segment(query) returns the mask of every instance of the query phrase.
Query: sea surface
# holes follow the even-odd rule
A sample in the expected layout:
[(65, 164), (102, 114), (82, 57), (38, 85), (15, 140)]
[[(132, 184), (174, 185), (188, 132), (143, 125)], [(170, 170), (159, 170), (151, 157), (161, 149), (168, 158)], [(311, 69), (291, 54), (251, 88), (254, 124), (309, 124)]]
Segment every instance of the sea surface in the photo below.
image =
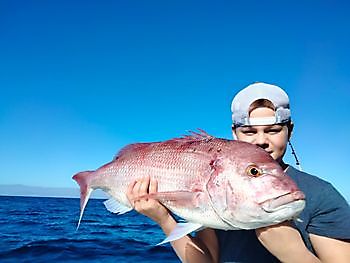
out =
[(79, 216), (79, 199), (75, 198), (22, 197), (0, 196), (0, 262), (134, 262), (180, 262), (169, 245), (155, 246), (158, 242), (162, 241), (165, 237), (159, 227), (149, 219), (133, 211), (123, 215), (112, 214), (105, 209), (102, 199), (91, 199), (86, 207), (82, 221), (77, 232), (76, 228)]

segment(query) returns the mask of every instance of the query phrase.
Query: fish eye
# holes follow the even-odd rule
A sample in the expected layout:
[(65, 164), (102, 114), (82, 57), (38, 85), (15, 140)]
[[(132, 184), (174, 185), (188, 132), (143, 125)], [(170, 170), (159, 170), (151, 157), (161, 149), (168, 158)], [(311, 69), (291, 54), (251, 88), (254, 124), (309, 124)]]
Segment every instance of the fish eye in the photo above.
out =
[(259, 169), (255, 166), (249, 166), (246, 171), (249, 176), (257, 177), (261, 175), (262, 173), (260, 169)]

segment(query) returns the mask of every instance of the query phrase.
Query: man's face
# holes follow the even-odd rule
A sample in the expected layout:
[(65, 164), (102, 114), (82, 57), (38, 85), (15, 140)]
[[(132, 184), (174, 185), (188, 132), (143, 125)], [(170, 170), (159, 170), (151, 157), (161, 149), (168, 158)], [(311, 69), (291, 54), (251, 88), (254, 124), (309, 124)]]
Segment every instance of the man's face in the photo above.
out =
[[(233, 130), (234, 136), (239, 140), (251, 143), (259, 146), (268, 152), (273, 158), (279, 162), (281, 162), (287, 146), (288, 140), (288, 129), (287, 125), (274, 124), (276, 125), (269, 125), (249, 126), (239, 127)], [(271, 109), (266, 107), (261, 107), (253, 110), (250, 115), (250, 118), (258, 118), (271, 117), (275, 116), (275, 112)]]

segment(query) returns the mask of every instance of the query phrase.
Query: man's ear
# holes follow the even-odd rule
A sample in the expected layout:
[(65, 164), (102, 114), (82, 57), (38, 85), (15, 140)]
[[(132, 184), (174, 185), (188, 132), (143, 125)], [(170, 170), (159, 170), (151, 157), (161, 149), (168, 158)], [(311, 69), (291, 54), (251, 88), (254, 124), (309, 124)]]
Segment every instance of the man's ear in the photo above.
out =
[(234, 140), (237, 140), (236, 129), (232, 124), (231, 130), (232, 128), (232, 135)]
[(294, 127), (294, 123), (292, 121), (287, 125), (288, 131), (288, 139), (289, 141), (291, 137), (293, 132)]

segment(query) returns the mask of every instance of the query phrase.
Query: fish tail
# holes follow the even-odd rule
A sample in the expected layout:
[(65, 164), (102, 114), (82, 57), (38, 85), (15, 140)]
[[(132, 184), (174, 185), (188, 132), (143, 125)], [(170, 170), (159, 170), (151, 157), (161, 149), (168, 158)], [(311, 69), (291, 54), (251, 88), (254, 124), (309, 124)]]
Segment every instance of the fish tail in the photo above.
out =
[(72, 178), (79, 184), (80, 188), (80, 215), (78, 223), (76, 230), (78, 230), (78, 229), (80, 225), (84, 210), (88, 202), (90, 196), (93, 189), (89, 186), (89, 180), (93, 171), (84, 171), (86, 172), (81, 172), (74, 175)]

